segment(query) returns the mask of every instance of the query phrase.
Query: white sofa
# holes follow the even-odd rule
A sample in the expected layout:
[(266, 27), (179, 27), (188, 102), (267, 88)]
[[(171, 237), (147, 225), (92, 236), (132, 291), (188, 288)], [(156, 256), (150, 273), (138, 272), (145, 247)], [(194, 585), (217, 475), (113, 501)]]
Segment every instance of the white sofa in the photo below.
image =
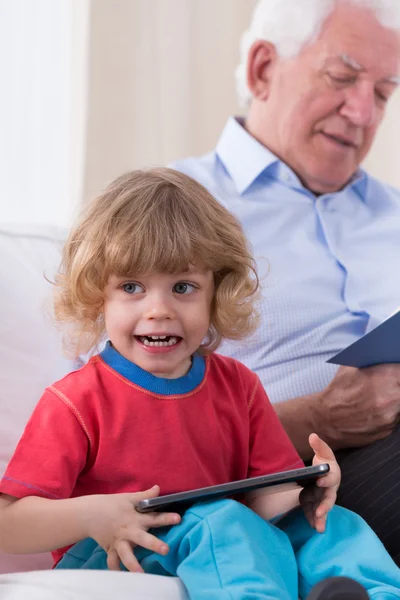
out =
[[(49, 303), (51, 299), (51, 284), (46, 280), (45, 275), (50, 279), (59, 263), (61, 246), (65, 235), (64, 231), (49, 227), (0, 225), (0, 437), (0, 476), (3, 472), (31, 412), (46, 385), (61, 377), (76, 366), (62, 356), (60, 336), (52, 324), (49, 312)], [(0, 599), (5, 600), (26, 600), (54, 598), (76, 600), (95, 598), (100, 599), (115, 595), (120, 600), (150, 599), (169, 600), (183, 600), (188, 598), (180, 579), (127, 573), (83, 571), (61, 571), (51, 571), (51, 558), (49, 554), (15, 556), (0, 554)]]

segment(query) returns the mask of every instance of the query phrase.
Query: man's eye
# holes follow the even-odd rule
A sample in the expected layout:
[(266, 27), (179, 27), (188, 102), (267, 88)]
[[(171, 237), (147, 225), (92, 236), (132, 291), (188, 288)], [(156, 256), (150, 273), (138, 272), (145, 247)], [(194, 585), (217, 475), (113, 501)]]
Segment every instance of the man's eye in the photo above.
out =
[(332, 81), (340, 85), (345, 85), (354, 83), (357, 80), (354, 76), (334, 74), (330, 73), (328, 74)]
[(376, 88), (375, 93), (376, 97), (382, 102), (384, 103), (388, 102), (389, 98), (386, 94), (377, 89)]
[(184, 282), (180, 282), (176, 284), (175, 284), (173, 288), (173, 291), (178, 294), (188, 294), (194, 291), (196, 287), (191, 284)]
[(144, 291), (142, 286), (136, 283), (130, 282), (122, 285), (121, 287), (125, 293), (130, 294), (134, 294), (139, 293)]

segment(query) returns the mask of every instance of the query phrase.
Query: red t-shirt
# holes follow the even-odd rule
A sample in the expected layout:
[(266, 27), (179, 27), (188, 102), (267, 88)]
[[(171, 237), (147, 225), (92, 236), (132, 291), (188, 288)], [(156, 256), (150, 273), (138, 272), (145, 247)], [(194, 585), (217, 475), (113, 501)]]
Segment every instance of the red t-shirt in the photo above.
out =
[[(57, 499), (99, 494), (143, 491), (158, 483), (162, 495), (299, 467), (303, 464), (276, 415), (257, 376), (243, 365), (233, 359), (214, 354), (205, 359), (205, 370), (201, 380), (190, 392), (179, 394), (158, 394), (138, 385), (107, 364), (100, 355), (94, 357), (83, 367), (46, 389), (31, 417), (0, 484), (0, 492), (20, 498), (31, 495)], [(53, 555), (58, 561), (63, 551), (57, 551)]]

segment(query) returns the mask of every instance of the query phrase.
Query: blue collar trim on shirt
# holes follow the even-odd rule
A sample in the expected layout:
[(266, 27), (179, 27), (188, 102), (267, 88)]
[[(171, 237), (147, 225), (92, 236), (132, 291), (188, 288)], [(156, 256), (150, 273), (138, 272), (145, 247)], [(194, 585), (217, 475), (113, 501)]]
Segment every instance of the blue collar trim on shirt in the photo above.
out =
[[(239, 194), (243, 194), (246, 190), (267, 168), (272, 176), (298, 189), (304, 190), (307, 195), (311, 195), (304, 187), (294, 172), (275, 155), (245, 130), (243, 118), (230, 117), (221, 135), (216, 148), (216, 153), (229, 173)], [(357, 186), (361, 194), (366, 191), (367, 181), (367, 174), (359, 168), (356, 174), (346, 187)]]
[(104, 362), (121, 375), (133, 383), (153, 393), (163, 395), (173, 395), (191, 393), (202, 381), (205, 374), (205, 361), (204, 357), (197, 353), (193, 355), (192, 364), (190, 369), (187, 374), (182, 377), (175, 379), (170, 379), (157, 377), (144, 370), (124, 357), (112, 346), (109, 340), (100, 355)]

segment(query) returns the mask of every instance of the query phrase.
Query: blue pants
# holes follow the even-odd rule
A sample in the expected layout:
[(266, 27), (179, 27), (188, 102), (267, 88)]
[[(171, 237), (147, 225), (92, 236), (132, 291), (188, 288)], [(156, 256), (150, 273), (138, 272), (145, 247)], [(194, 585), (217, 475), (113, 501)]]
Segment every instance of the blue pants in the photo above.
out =
[[(306, 598), (311, 588), (322, 579), (336, 575), (348, 576), (356, 580), (366, 588), (373, 600), (389, 600), (400, 599), (400, 571), (368, 525), (356, 514), (336, 506), (329, 514), (326, 533), (319, 534), (309, 526), (301, 510), (292, 511), (275, 525), (263, 520), (248, 508), (230, 499), (195, 505), (186, 512), (180, 524), (172, 527), (157, 529), (154, 533), (169, 545), (170, 551), (165, 557), (140, 548), (135, 548), (135, 553), (146, 573), (180, 576), (187, 589), (191, 600), (297, 600), (298, 596)], [(78, 543), (66, 553), (56, 568), (107, 569), (106, 552), (93, 540), (87, 539)]]

